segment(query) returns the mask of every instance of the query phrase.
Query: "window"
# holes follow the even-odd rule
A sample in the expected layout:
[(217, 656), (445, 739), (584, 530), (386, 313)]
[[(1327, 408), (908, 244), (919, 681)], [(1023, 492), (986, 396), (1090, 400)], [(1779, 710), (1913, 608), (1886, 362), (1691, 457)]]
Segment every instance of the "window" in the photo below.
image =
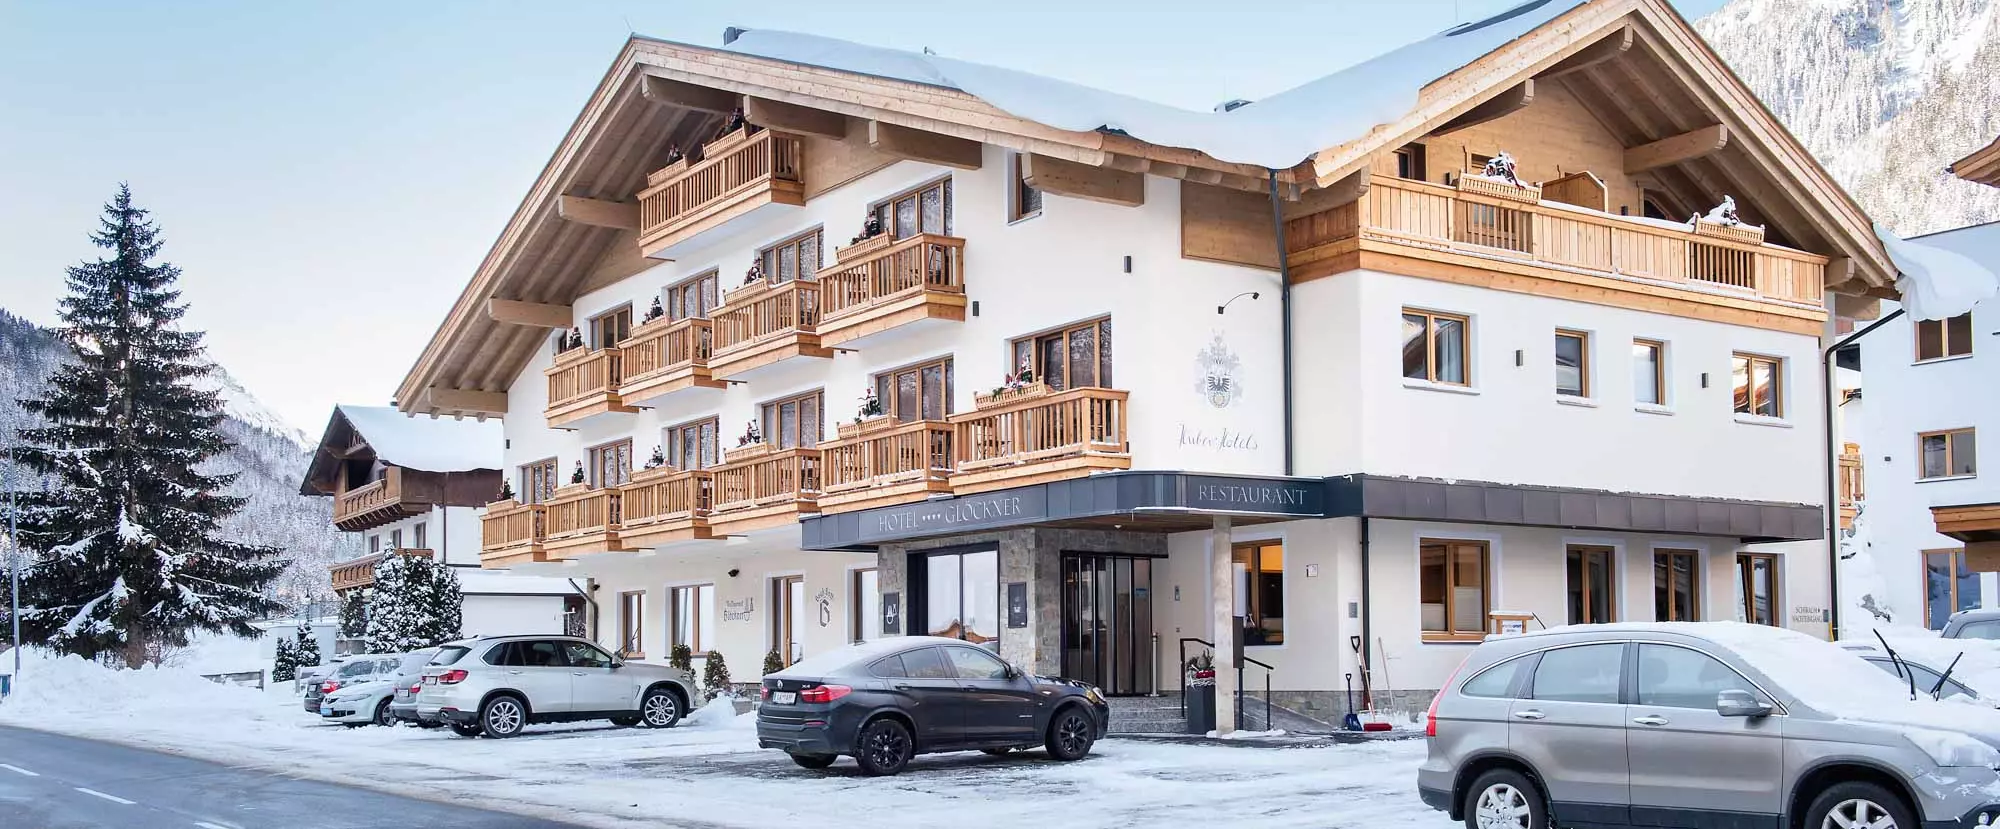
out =
[(398, 550), (405, 549), (402, 543), (403, 535), (401, 528), (391, 530), (389, 549), (394, 550)]
[(1234, 579), (1240, 608), (1244, 611), (1244, 645), (1277, 645), (1284, 643), (1284, 558), (1282, 542), (1271, 541), (1236, 545), (1232, 551)]
[(912, 585), (922, 585), (921, 606), (924, 612), (920, 626), (912, 625), (909, 632), (922, 631), (931, 635), (960, 639), (976, 644), (998, 643), (1000, 635), (1000, 597), (999, 558), (996, 549), (959, 553), (939, 553), (910, 558), (913, 562), (920, 561), (922, 569), (911, 573)]
[(521, 486), (518, 495), (520, 502), (530, 504), (541, 503), (549, 499), (557, 487), (557, 459), (553, 457), (525, 464), (520, 467)]
[(1782, 359), (1736, 354), (1733, 358), (1734, 409), (1735, 413), (1769, 417), (1783, 417), (1780, 391)]
[(1963, 639), (2000, 640), (2000, 620), (1979, 620), (1968, 622), (1960, 626), (1954, 638)]
[(816, 390), (805, 394), (762, 404), (762, 434), (765, 441), (773, 443), (779, 449), (816, 446), (822, 436), (823, 404), (823, 391)]
[(762, 250), (759, 255), (762, 273), (765, 280), (772, 283), (783, 283), (797, 279), (812, 280), (821, 266), (822, 229), (815, 229), (785, 240)]
[(1424, 638), (1481, 638), (1487, 633), (1488, 597), (1488, 545), (1484, 542), (1436, 540), (1427, 539), (1420, 543), (1420, 611)]
[(1613, 550), (1607, 547), (1585, 546), (1570, 546), (1566, 552), (1568, 583), (1568, 615), (1570, 624), (1604, 623), (1615, 621), (1615, 590), (1616, 578), (1612, 558)]
[(907, 676), (907, 672), (901, 657), (892, 655), (878, 660), (870, 664), (870, 675), (881, 678), (903, 678)]
[(412, 528), (413, 544), (413, 548), (418, 549), (429, 549), (427, 542), (427, 522), (416, 523)]
[(1556, 394), (1565, 396), (1589, 397), (1588, 335), (1582, 332), (1558, 330), (1555, 335)]
[(716, 619), (715, 589), (712, 584), (673, 587), (669, 589), (670, 609), (670, 637), (673, 645), (687, 646), (694, 656), (705, 656), (711, 648)]
[(1013, 363), (1005, 370), (1010, 376), (1025, 365), (1031, 368), (1035, 379), (1044, 382), (1053, 390), (1091, 387), (1112, 388), (1112, 340), (1110, 319), (1105, 318), (1034, 336), (1015, 340), (1012, 344)]
[(1920, 465), (1920, 479), (1972, 476), (1976, 474), (1976, 454), (1973, 428), (1959, 429), (1919, 434)]
[[(1963, 550), (1958, 549), (1924, 551), (1926, 595), (1926, 619), (1928, 627), (1941, 630), (1953, 613), (1982, 606), (1980, 574), (1969, 569)], [(1973, 636), (1961, 631), (1962, 638), (2000, 638), (1991, 636)]]
[(1699, 565), (1697, 552), (1688, 550), (1659, 550), (1654, 553), (1655, 621), (1698, 622)]
[(893, 238), (900, 239), (923, 233), (951, 235), (951, 192), (950, 179), (946, 178), (899, 194), (877, 204), (874, 208), (884, 230), (891, 233)]
[(1426, 156), (1424, 144), (1411, 143), (1395, 151), (1396, 174), (1399, 178), (1420, 181), (1426, 180)]
[(1403, 313), (1403, 374), (1404, 378), (1454, 385), (1467, 385), (1467, 333), (1468, 321), (1466, 317), (1405, 309)]
[(597, 647), (588, 643), (566, 642), (563, 645), (564, 654), (570, 667), (579, 668), (609, 668), (614, 662), (613, 658)]
[(1493, 156), (1484, 154), (1472, 153), (1468, 151), (1466, 172), (1473, 174), (1481, 174), (1488, 163), (1492, 160)]
[(955, 670), (948, 664), (938, 648), (932, 647), (905, 652), (901, 655), (901, 659), (904, 675), (910, 678), (941, 679), (955, 679)]
[(1460, 688), (1460, 693), (1466, 696), (1494, 698), (1503, 698), (1511, 695), (1524, 666), (1532, 664), (1535, 660), (1528, 658), (1515, 658), (1488, 669), (1469, 680)]
[(710, 311), (718, 305), (718, 271), (711, 270), (705, 273), (669, 286), (664, 292), (666, 309), (669, 319), (707, 318)]
[(953, 366), (951, 357), (941, 359), (878, 374), (874, 378), (875, 393), (885, 412), (899, 422), (909, 422), (917, 420), (943, 420), (952, 413)]
[(669, 427), (666, 431), (664, 455), (667, 463), (674, 468), (684, 470), (708, 468), (719, 464), (719, 418), (712, 417), (705, 419)]
[(590, 319), (590, 343), (592, 348), (599, 349), (617, 345), (621, 341), (628, 338), (632, 324), (632, 309), (630, 304)]
[(1009, 179), (1012, 184), (1009, 200), (1009, 221), (1016, 221), (1032, 217), (1039, 214), (1042, 208), (1042, 191), (1028, 185), (1024, 177), (1024, 172), (1020, 153), (1010, 153), (1009, 158)]
[(1664, 220), (1671, 220), (1666, 209), (1654, 193), (1642, 190), (1642, 204), (1641, 213), (1646, 218)]
[(381, 550), (381, 536), (378, 534), (371, 534), (368, 538), (369, 554), (379, 553)]
[(871, 568), (854, 571), (851, 576), (851, 598), (850, 642), (872, 641), (881, 638), (881, 612), (878, 570)]
[(1737, 558), (1737, 576), (1740, 611), (1743, 620), (1750, 623), (1777, 626), (1781, 624), (1780, 614), (1782, 607), (1777, 600), (1778, 560), (1774, 554), (1738, 553)]
[(1663, 354), (1665, 344), (1655, 341), (1635, 339), (1632, 346), (1632, 366), (1634, 385), (1634, 399), (1636, 403), (1652, 405), (1666, 405), (1666, 389)]
[(588, 449), (588, 474), (591, 485), (596, 488), (615, 487), (629, 482), (632, 465), (632, 440), (628, 438)]
[(1710, 710), (1716, 709), (1718, 696), (1722, 691), (1737, 690), (1755, 692), (1754, 687), (1731, 668), (1710, 656), (1691, 649), (1668, 645), (1640, 643), (1635, 684), (1638, 705)]
[(785, 576), (771, 579), (771, 605), (775, 611), (773, 615), (773, 649), (779, 653), (784, 664), (788, 666), (804, 657), (804, 644), (806, 601), (805, 585), (802, 576)]
[(619, 626), (620, 634), (618, 650), (620, 656), (632, 658), (643, 658), (643, 622), (645, 610), (645, 595), (643, 591), (622, 592), (619, 596)]
[(1916, 321), (1915, 326), (1917, 361), (1923, 361), (1968, 355), (1972, 352), (1972, 335), (1971, 316), (1969, 312), (1943, 321)]
[(1589, 703), (1614, 704), (1619, 703), (1624, 646), (1620, 642), (1553, 649), (1543, 653), (1533, 677), (1531, 697), (1537, 700)]
[(955, 676), (960, 679), (977, 680), (1007, 680), (1008, 669), (1005, 663), (999, 659), (983, 651), (968, 647), (957, 646), (944, 648), (954, 669)]
[(1901, 683), (1910, 683), (1913, 676), (1917, 691), (1927, 693), (1930, 688), (1941, 686), (1938, 698), (1945, 699), (1961, 695), (1975, 700), (1980, 698), (1977, 692), (1923, 665), (1895, 660), (1885, 657), (1863, 657), (1866, 661), (1894, 677)]

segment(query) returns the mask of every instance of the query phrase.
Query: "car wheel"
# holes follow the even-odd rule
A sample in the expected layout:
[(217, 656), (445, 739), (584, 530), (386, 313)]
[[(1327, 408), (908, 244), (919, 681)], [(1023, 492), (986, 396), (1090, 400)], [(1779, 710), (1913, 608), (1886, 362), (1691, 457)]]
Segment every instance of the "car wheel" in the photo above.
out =
[(1013, 747), (1003, 747), (999, 748), (991, 748), (981, 749), (981, 752), (993, 756), (1004, 756), (1014, 751)]
[(449, 725), (453, 732), (464, 737), (473, 737), (477, 736), (481, 733), (481, 729), (479, 725), (475, 723), (467, 723), (451, 722)]
[(610, 722), (619, 727), (630, 727), (638, 725), (642, 722), (642, 718), (638, 716), (628, 715), (610, 717)]
[(913, 752), (911, 733), (900, 721), (884, 717), (871, 722), (864, 728), (857, 742), (856, 760), (863, 772), (871, 776), (885, 776), (897, 774), (905, 768)]
[(387, 727), (395, 725), (397, 721), (390, 713), (391, 700), (384, 698), (376, 707), (373, 720), (376, 725)]
[(1046, 741), (1046, 749), (1051, 757), (1064, 761), (1072, 761), (1080, 759), (1090, 751), (1095, 739), (1095, 728), (1089, 717), (1080, 708), (1072, 707), (1058, 712), (1050, 726)]
[(651, 728), (671, 728), (680, 721), (682, 714), (678, 698), (671, 691), (656, 688), (648, 692), (643, 698), (641, 704), (641, 716), (645, 725)]
[(824, 754), (788, 753), (794, 763), (801, 767), (815, 770), (829, 768), (836, 760), (838, 755)]
[(1808, 829), (1841, 829), (1845, 827), (1868, 827), (1872, 829), (1915, 829), (1919, 825), (1915, 816), (1901, 798), (1879, 785), (1865, 782), (1843, 782), (1827, 788), (1812, 801), (1804, 826)]
[(526, 709), (519, 699), (509, 696), (500, 696), (488, 701), (481, 711), (480, 726), (487, 736), (495, 738), (506, 738), (519, 735), (527, 723)]
[(1482, 774), (1468, 790), (1464, 811), (1466, 829), (1548, 829), (1546, 807), (1543, 795), (1531, 780), (1519, 772), (1507, 769), (1499, 769)]

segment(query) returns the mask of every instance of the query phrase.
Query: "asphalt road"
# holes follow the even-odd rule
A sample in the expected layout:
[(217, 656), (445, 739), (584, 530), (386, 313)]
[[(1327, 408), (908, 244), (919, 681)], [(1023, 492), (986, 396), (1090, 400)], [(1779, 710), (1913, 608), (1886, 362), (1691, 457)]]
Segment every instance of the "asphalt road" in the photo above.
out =
[(418, 826), (427, 829), (566, 829), (566, 824), (380, 793), (376, 791), (305, 780), (124, 746), (28, 730), (0, 727), (0, 827), (19, 829), (338, 829), (342, 827)]

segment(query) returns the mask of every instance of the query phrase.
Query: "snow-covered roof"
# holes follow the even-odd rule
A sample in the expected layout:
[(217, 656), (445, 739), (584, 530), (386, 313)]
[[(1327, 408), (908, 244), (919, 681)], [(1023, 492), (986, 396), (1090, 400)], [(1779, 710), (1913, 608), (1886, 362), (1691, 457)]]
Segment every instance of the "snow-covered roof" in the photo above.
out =
[(1903, 306), (1911, 317), (1921, 320), (1947, 319), (1970, 311), (1974, 305), (1993, 297), (2000, 288), (2000, 234), (2000, 221), (1925, 235), (1908, 240), (1900, 239), (1878, 226), (1876, 230), (1901, 275), (1896, 283)]
[(1223, 112), (1198, 112), (1021, 71), (938, 56), (855, 43), (822, 36), (774, 30), (730, 30), (735, 38), (723, 48), (749, 55), (963, 91), (1016, 116), (1061, 129), (1080, 131), (1112, 130), (1160, 146), (1197, 149), (1219, 160), (1278, 169), (1290, 168), (1323, 149), (1352, 141), (1412, 110), (1423, 87), (1589, 0), (1532, 0), (1485, 19), (1464, 24), (1272, 96)]
[(379, 460), (403, 468), (432, 472), (460, 472), (478, 469), (497, 470), (503, 467), (504, 434), (500, 422), (407, 416), (392, 407), (355, 406), (342, 404), (336, 410), (374, 450)]

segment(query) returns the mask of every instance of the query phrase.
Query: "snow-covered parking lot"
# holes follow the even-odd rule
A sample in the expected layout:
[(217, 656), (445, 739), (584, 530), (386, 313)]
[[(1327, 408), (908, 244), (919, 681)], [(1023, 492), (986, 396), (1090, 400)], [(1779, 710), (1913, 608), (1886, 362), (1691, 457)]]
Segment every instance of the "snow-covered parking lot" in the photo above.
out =
[(1425, 748), (1420, 740), (1344, 745), (1296, 744), (1280, 748), (1113, 739), (1101, 742), (1088, 759), (1071, 765), (1049, 761), (1038, 751), (998, 758), (975, 753), (922, 756), (899, 778), (864, 778), (849, 761), (822, 773), (798, 769), (780, 753), (756, 748), (751, 716), (732, 717), (726, 706), (709, 707), (672, 730), (621, 729), (592, 724), (538, 726), (514, 740), (466, 739), (441, 730), (334, 727), (303, 711), (290, 692), (223, 687), (175, 669), (111, 672), (74, 660), (33, 661), (26, 667), (18, 694), (0, 705), (0, 722), (175, 751), (192, 756), (599, 826), (760, 827), (782, 825), (833, 827), (925, 826), (980, 827), (1147, 827), (1194, 821), (1205, 826), (1310, 827), (1411, 827), (1443, 829), (1451, 823), (1416, 800), (1413, 775)]

